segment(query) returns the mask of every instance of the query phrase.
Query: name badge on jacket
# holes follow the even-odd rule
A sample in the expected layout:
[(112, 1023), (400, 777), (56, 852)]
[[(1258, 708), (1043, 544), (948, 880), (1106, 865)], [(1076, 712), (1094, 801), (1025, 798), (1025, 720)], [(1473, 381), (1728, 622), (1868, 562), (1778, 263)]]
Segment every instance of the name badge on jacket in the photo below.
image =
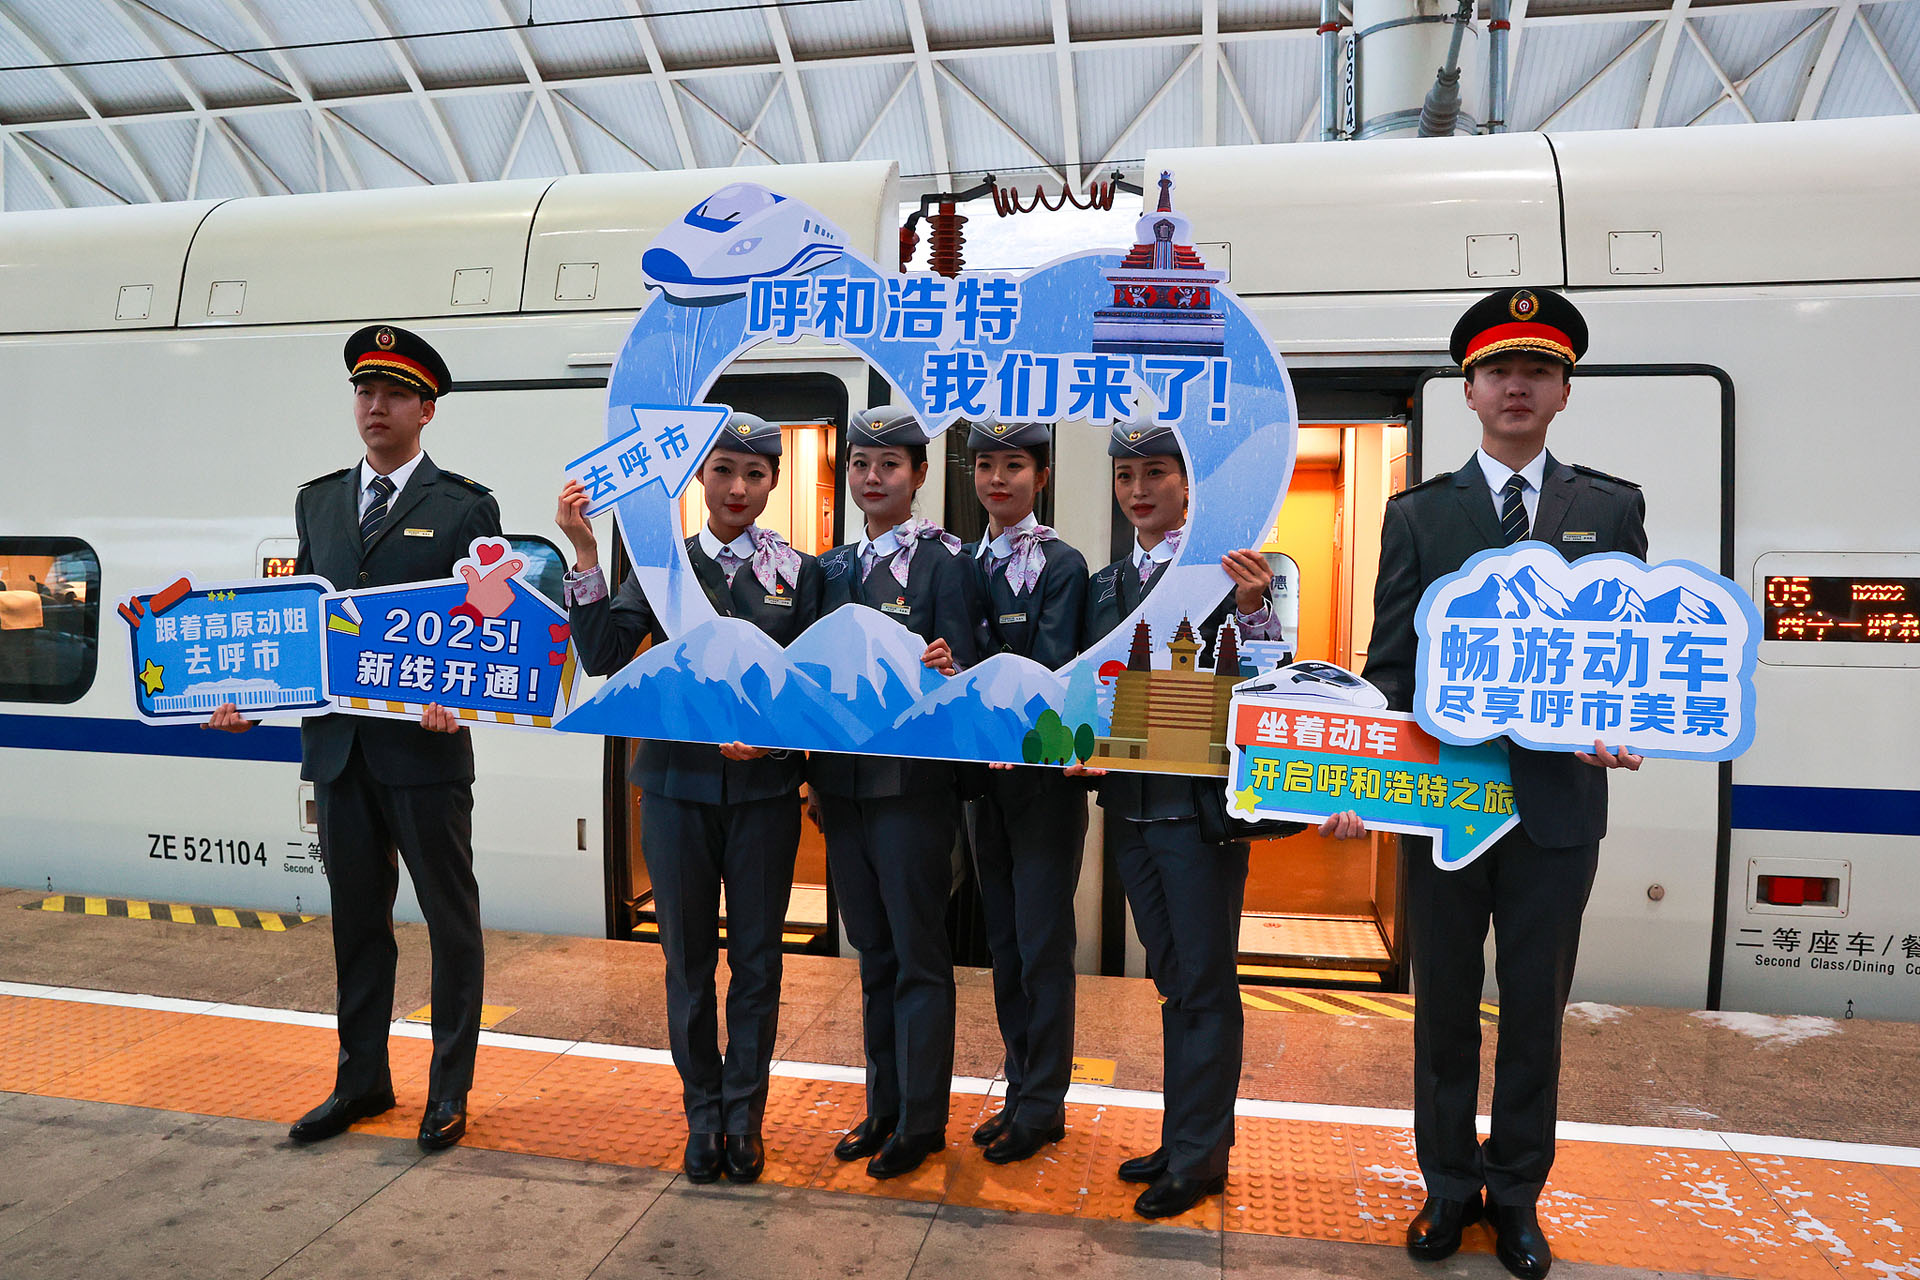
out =
[(435, 532), (432, 528), (406, 528), (404, 531), (404, 536), (411, 537), (433, 537)]
[(882, 603), (880, 607), (883, 612), (892, 615), (907, 616), (911, 614), (911, 606), (903, 601), (889, 603)]
[(1581, 532), (1565, 532), (1562, 536), (1562, 542), (1594, 543), (1597, 541), (1597, 533), (1592, 531), (1583, 531)]
[(763, 604), (777, 607), (792, 608), (794, 602), (793, 597), (784, 595), (768, 594), (763, 597)]
[(998, 625), (1006, 625), (1016, 623), (1023, 623), (1027, 621), (1027, 614), (1024, 612), (1001, 614), (998, 619)]

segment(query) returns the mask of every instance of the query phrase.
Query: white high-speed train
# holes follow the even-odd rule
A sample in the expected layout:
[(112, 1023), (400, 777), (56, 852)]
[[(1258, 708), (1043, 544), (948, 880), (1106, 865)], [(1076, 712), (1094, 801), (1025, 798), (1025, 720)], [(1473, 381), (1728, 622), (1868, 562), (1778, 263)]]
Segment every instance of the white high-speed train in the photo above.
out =
[[(1465, 461), (1478, 435), (1444, 351), (1453, 319), (1477, 292), (1509, 284), (1566, 289), (1588, 316), (1594, 340), (1551, 448), (1645, 485), (1654, 559), (1683, 557), (1720, 569), (1763, 602), (1758, 736), (1748, 754), (1726, 766), (1657, 762), (1618, 783), (1575, 992), (1585, 1000), (1920, 1018), (1920, 617), (1919, 417), (1904, 375), (1920, 346), (1920, 118), (1844, 122), (1192, 150), (1149, 155), (1147, 173), (1170, 170), (1202, 257), (1263, 321), (1291, 370), (1304, 424), (1295, 478), (1268, 549), (1291, 560), (1301, 657), (1363, 667), (1381, 511), (1391, 491)], [(202, 581), (251, 577), (292, 555), (295, 487), (358, 457), (339, 352), (343, 335), (371, 319), (403, 322), (432, 340), (465, 388), (445, 401), (424, 442), (438, 463), (495, 487), (508, 531), (558, 575), (551, 518), (562, 464), (602, 439), (607, 369), (645, 295), (642, 252), (658, 232), (731, 183), (753, 180), (814, 207), (881, 262), (895, 253), (899, 183), (890, 165), (859, 164), (599, 177), (0, 216), (0, 380), (9, 398), (0, 465), (0, 884), (46, 891), (315, 912), (328, 906), (292, 726), (235, 737), (136, 721), (116, 601), (187, 572)], [(490, 926), (644, 939), (651, 929), (624, 743), (502, 729), (476, 732), (476, 867)], [(1332, 847), (1309, 834), (1257, 847), (1241, 941), (1247, 978), (1393, 988), (1404, 980), (1392, 838)], [(748, 352), (713, 397), (792, 426), (775, 520), (805, 549), (832, 544), (840, 504), (836, 465), (847, 410), (886, 397), (858, 357), (807, 341)], [(1059, 433), (1052, 523), (1099, 565), (1117, 540), (1101, 432), (1068, 426)], [(1098, 854), (1088, 859), (1078, 901), (1083, 969), (1139, 973), (1143, 960)], [(789, 934), (795, 946), (838, 947), (823, 859), (809, 843), (797, 870)], [(971, 496), (936, 469), (922, 508), (970, 515)]]

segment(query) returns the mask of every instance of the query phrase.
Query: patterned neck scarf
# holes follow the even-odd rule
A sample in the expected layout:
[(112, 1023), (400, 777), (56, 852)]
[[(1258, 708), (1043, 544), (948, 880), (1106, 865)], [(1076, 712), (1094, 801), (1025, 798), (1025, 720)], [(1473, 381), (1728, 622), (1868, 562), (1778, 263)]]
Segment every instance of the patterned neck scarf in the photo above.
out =
[(938, 539), (950, 553), (957, 553), (962, 545), (959, 539), (926, 517), (914, 516), (903, 522), (892, 530), (900, 549), (890, 563), (891, 572), (901, 587), (908, 584), (911, 559), (920, 542), (925, 539)]
[(1010, 555), (996, 567), (1003, 567), (1009, 587), (1016, 596), (1030, 591), (1037, 582), (1045, 565), (1045, 555), (1042, 544), (1058, 537), (1056, 530), (1044, 525), (1036, 524), (1009, 534)]
[(796, 586), (802, 563), (801, 556), (775, 531), (752, 525), (747, 532), (755, 547), (749, 563), (754, 576), (767, 592), (774, 592), (778, 579), (783, 579), (791, 586)]

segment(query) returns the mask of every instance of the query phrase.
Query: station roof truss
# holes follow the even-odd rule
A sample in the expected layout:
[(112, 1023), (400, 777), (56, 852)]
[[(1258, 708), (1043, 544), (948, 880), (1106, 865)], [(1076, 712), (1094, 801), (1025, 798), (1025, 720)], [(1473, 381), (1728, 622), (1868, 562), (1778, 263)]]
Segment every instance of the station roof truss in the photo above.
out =
[[(645, 170), (863, 159), (897, 159), (908, 194), (954, 188), (990, 171), (1007, 183), (1081, 186), (1117, 167), (1135, 176), (1148, 148), (1312, 140), (1319, 130), (1319, 3), (1310, 0), (544, 0), (527, 0), (0, 0), (0, 208), (37, 209)], [(1920, 112), (1920, 0), (1513, 0), (1509, 122), (1516, 131), (1670, 127)]]

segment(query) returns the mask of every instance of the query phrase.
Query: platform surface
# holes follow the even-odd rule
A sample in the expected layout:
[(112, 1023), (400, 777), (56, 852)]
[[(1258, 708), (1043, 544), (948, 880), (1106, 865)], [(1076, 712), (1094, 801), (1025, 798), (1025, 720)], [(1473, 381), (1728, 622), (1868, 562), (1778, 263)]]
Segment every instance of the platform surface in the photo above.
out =
[[(1482, 1229), (1447, 1264), (1417, 1265), (1397, 1245), (1422, 1196), (1410, 1136), (1410, 1030), (1405, 999), (1247, 989), (1247, 1067), (1229, 1192), (1168, 1225), (1139, 1223), (1116, 1165), (1156, 1145), (1159, 1121), (1158, 1013), (1150, 985), (1129, 979), (1082, 979), (1078, 1052), (1112, 1064), (1112, 1086), (1076, 1085), (1066, 1140), (1028, 1163), (995, 1169), (965, 1139), (999, 1091), (988, 975), (960, 971), (960, 1032), (948, 1149), (912, 1176), (882, 1184), (831, 1158), (832, 1142), (861, 1115), (858, 978), (851, 961), (789, 956), (762, 1185), (693, 1187), (676, 1173), (685, 1132), (665, 1044), (659, 951), (649, 945), (490, 932), (488, 999), (500, 1020), (483, 1038), (468, 1140), (455, 1151), (427, 1157), (410, 1141), (424, 1102), (427, 1028), (396, 1021), (392, 1050), (399, 1108), (330, 1143), (294, 1148), (284, 1126), (328, 1092), (333, 1064), (331, 939), (324, 916), (279, 931), (23, 910), (47, 895), (0, 890), (0, 1277), (301, 1276), (962, 1276), (1500, 1277)], [(1919, 1027), (1585, 1006), (1569, 1011), (1560, 1152), (1540, 1211), (1565, 1277), (1920, 1277)], [(425, 1004), (428, 963), (423, 929), (403, 925), (396, 1019)], [(1498, 1015), (1489, 1010), (1484, 1049), (1489, 1082)]]

